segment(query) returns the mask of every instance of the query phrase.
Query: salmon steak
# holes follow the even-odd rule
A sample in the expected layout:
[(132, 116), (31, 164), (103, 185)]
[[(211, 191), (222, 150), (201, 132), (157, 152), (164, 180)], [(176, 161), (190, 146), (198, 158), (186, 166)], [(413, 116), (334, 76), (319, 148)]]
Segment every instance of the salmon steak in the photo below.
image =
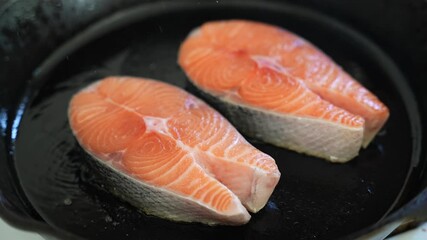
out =
[(92, 156), (94, 166), (105, 178), (106, 184), (114, 194), (149, 214), (175, 221), (198, 222), (208, 224), (241, 225), (247, 223), (251, 217), (248, 211), (256, 212), (265, 206), (280, 178), (280, 173), (274, 159), (254, 147), (244, 139), (234, 127), (221, 115), (202, 101), (180, 88), (154, 80), (128, 77), (107, 77), (88, 86), (74, 95), (69, 104), (68, 115), (70, 126), (74, 135), (82, 148)]
[(243, 133), (275, 145), (322, 158), (334, 162), (346, 162), (358, 155), (360, 148), (368, 145), (389, 118), (389, 110), (378, 98), (354, 79), (320, 50), (302, 38), (282, 28), (262, 23), (244, 20), (210, 21), (193, 30), (180, 46), (178, 62), (192, 84), (201, 91), (203, 96), (212, 103)]

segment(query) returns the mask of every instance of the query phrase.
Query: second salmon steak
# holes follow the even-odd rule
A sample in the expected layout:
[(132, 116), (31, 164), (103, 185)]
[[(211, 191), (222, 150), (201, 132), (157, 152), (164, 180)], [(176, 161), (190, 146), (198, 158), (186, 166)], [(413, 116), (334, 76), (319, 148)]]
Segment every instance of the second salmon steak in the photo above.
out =
[(272, 144), (326, 159), (333, 162), (345, 162), (357, 156), (361, 147), (369, 144), (388, 119), (390, 111), (378, 98), (354, 79), (320, 50), (302, 38), (282, 28), (262, 23), (243, 20), (211, 21), (193, 30), (180, 47), (178, 62), (187, 75), (192, 84), (202, 91), (206, 98), (215, 104), (228, 119), (240, 130), (246, 134)]

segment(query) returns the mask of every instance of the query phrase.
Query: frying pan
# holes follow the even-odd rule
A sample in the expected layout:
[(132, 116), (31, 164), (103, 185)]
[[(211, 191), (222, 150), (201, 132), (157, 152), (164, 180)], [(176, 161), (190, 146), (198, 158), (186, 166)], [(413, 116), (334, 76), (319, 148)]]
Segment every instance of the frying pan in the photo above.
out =
[[(427, 33), (411, 25), (410, 18), (427, 20), (423, 14), (413, 9), (397, 22), (393, 13), (399, 12), (402, 2), (396, 1), (389, 8), (375, 2), (370, 8), (359, 1), (351, 1), (345, 6), (337, 1), (329, 1), (331, 5), (320, 5), (314, 1), (297, 4), (288, 2), (216, 1), (209, 2), (189, 1), (182, 2), (162, 1), (147, 2), (123, 1), (7, 1), (0, 6), (0, 87), (0, 162), (1, 215), (21, 226), (42, 231), (50, 230), (62, 238), (103, 239), (259, 239), (351, 239), (362, 237), (383, 238), (404, 221), (426, 219), (427, 211), (425, 131), (422, 127), (427, 105), (420, 86), (421, 79), (427, 75), (425, 68), (419, 67), (425, 64), (426, 48), (416, 48), (425, 44)], [(208, 20), (236, 18), (257, 20), (287, 28), (314, 43), (372, 91), (390, 107), (391, 117), (382, 131), (368, 148), (362, 150), (357, 158), (346, 164), (334, 164), (249, 139), (258, 148), (274, 157), (283, 176), (266, 207), (252, 218), (247, 225), (239, 227), (210, 227), (200, 224), (174, 223), (141, 213), (105, 190), (103, 181), (88, 165), (88, 157), (75, 141), (68, 126), (66, 112), (69, 99), (77, 91), (91, 82), (108, 75), (128, 75), (154, 78), (182, 87), (197, 95), (187, 82), (185, 76), (176, 63), (178, 47), (190, 30)], [(399, 24), (390, 27), (385, 19), (373, 23), (366, 20), (379, 9), (388, 20)], [(409, 45), (399, 34), (413, 30)], [(356, 18), (359, 9), (367, 11), (364, 17)]]

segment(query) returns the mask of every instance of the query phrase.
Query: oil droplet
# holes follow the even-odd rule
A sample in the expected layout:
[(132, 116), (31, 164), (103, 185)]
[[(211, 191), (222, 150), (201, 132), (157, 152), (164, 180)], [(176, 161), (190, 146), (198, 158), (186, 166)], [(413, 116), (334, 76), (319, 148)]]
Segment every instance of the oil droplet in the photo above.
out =
[(72, 204), (72, 200), (69, 198), (67, 198), (63, 200), (64, 205), (67, 205), (68, 206)]
[(280, 211), (280, 210), (274, 202), (270, 201), (268, 201), (267, 204), (267, 209), (269, 210), (276, 211)]
[(373, 187), (369, 186), (367, 188), (368, 193), (373, 194), (374, 194), (374, 190)]
[(108, 222), (112, 222), (112, 218), (108, 215), (105, 217), (105, 221)]

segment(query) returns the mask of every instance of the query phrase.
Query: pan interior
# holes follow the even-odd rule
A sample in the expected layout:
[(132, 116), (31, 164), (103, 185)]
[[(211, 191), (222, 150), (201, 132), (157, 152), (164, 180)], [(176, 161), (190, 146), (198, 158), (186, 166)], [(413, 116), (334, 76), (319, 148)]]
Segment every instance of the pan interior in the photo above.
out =
[[(113, 31), (106, 25), (96, 38), (83, 46), (70, 44), (77, 50), (65, 56), (40, 79), (35, 79), (26, 96), (29, 101), (24, 110), (15, 147), (16, 166), (24, 191), (35, 208), (49, 224), (85, 238), (96, 239), (234, 239), (281, 239), (285, 236), (290, 239), (332, 239), (345, 236), (377, 222), (393, 207), (404, 185), (410, 166), (412, 152), (411, 123), (403, 99), (407, 97), (395, 83), (403, 80), (392, 74), (398, 68), (381, 60), (387, 58), (377, 47), (360, 35), (332, 20), (310, 11), (290, 6), (274, 7), (267, 5), (213, 5), (181, 7), (154, 7), (148, 15), (146, 7), (141, 9), (140, 19)], [(178, 47), (191, 30), (209, 19), (250, 19), (275, 24), (294, 32), (314, 43), (375, 94), (390, 108), (391, 116), (385, 127), (367, 149), (363, 149), (358, 157), (346, 164), (332, 164), (318, 159), (250, 140), (258, 148), (274, 157), (282, 173), (282, 177), (267, 206), (253, 217), (247, 225), (238, 227), (211, 227), (199, 224), (174, 223), (141, 213), (131, 206), (115, 197), (104, 189), (103, 181), (88, 164), (89, 158), (78, 145), (68, 126), (67, 109), (71, 96), (89, 83), (108, 75), (124, 75), (139, 76), (157, 79), (188, 89), (185, 75), (176, 63)], [(125, 20), (127, 15), (123, 14), (117, 21)]]

